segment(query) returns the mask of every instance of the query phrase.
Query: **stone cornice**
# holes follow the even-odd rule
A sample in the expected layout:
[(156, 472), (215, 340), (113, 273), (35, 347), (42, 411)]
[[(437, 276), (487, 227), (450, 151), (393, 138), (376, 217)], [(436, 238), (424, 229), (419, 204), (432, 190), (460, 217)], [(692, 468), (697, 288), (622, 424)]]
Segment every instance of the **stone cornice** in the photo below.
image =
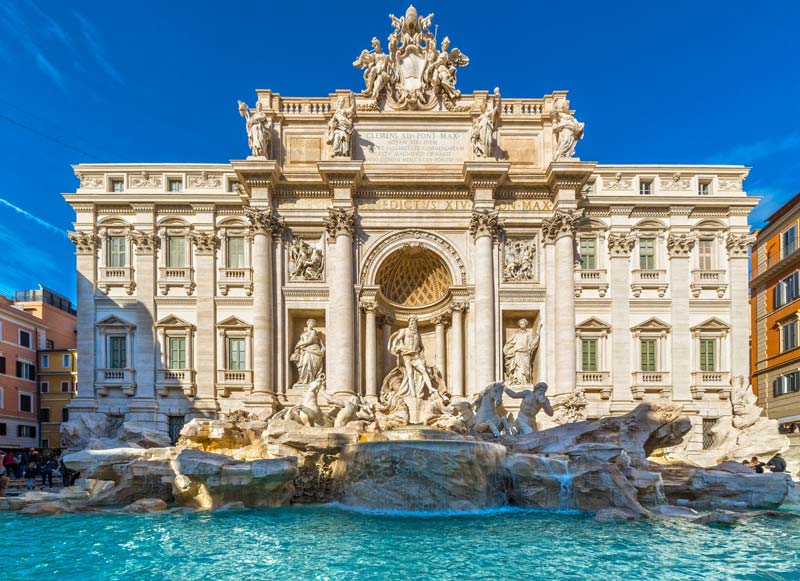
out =
[(462, 174), (467, 188), (473, 193), (479, 189), (495, 191), (496, 188), (507, 179), (508, 174), (511, 164), (507, 162), (502, 162), (486, 160), (480, 161), (464, 161)]
[(332, 160), (318, 161), (316, 165), (319, 173), (326, 184), (332, 189), (345, 188), (352, 190), (357, 187), (363, 174), (363, 170), (364, 162), (359, 160), (339, 159), (341, 160)]

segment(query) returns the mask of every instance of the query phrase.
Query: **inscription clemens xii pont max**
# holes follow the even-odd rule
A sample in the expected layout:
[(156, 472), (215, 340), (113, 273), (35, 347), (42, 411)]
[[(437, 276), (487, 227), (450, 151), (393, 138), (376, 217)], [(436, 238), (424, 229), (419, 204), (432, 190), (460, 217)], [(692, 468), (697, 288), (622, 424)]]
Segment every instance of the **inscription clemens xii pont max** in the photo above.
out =
[(357, 155), (367, 162), (384, 163), (431, 164), (460, 164), (465, 160), (468, 152), (468, 141), (466, 132), (458, 131), (359, 131), (357, 142)]

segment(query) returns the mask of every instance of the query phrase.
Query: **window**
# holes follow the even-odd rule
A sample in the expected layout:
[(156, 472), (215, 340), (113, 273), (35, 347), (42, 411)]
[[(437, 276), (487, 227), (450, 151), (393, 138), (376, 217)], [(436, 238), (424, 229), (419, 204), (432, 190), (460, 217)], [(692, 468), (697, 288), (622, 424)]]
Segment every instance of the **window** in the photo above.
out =
[(66, 368), (70, 368), (71, 366), (71, 357), (69, 354), (66, 354), (62, 355), (62, 367)]
[(230, 338), (228, 341), (228, 370), (245, 370), (245, 338)]
[(593, 270), (597, 268), (596, 253), (596, 238), (580, 238), (579, 244), (579, 248), (581, 265), (581, 269), (588, 270)]
[(109, 368), (114, 369), (123, 369), (127, 367), (127, 355), (126, 351), (127, 345), (127, 336), (109, 336), (109, 355), (108, 360)]
[(237, 193), (238, 191), (238, 182), (234, 180), (230, 180), (228, 183), (228, 191), (230, 192)]
[(113, 236), (109, 238), (109, 266), (113, 268), (122, 268), (127, 265), (126, 254), (126, 238), (123, 236)]
[(61, 381), (61, 392), (64, 393), (69, 393), (71, 390), (71, 382), (69, 381)]
[(46, 349), (54, 349), (54, 344), (53, 340), (49, 340), (49, 339), (45, 341)]
[(640, 181), (639, 186), (639, 191), (640, 195), (651, 195), (652, 191), (652, 181)]
[(698, 265), (700, 270), (712, 270), (714, 266), (713, 261), (713, 247), (714, 241), (709, 239), (702, 239), (698, 241)]
[(42, 439), (42, 448), (46, 448), (45, 449), (49, 448), (49, 440), (47, 439)]
[(5, 374), (6, 372), (6, 358), (1, 356), (0, 357), (0, 373)]
[(657, 371), (657, 357), (656, 352), (658, 343), (656, 339), (640, 339), (641, 361), (641, 371), (646, 372), (653, 372)]
[(180, 433), (185, 423), (185, 417), (182, 415), (168, 415), (168, 434), (173, 445), (177, 443), (180, 436)]
[(581, 339), (581, 353), (582, 371), (598, 371), (598, 339)]
[(645, 270), (652, 270), (656, 268), (655, 253), (655, 238), (641, 238), (639, 241), (640, 269)]
[(168, 344), (169, 354), (168, 365), (169, 369), (186, 369), (186, 337), (168, 337)]
[(717, 425), (718, 419), (716, 418), (702, 418), (702, 448), (705, 450), (709, 449), (713, 444), (713, 428)]
[(16, 361), (16, 377), (23, 379), (33, 380), (35, 376), (35, 367), (31, 364), (20, 361)]
[(168, 179), (168, 192), (183, 192), (183, 183), (182, 179), (178, 178)]
[(70, 421), (69, 420), (69, 409), (67, 408), (62, 408), (61, 415), (61, 421), (65, 423)]
[(122, 179), (110, 179), (110, 190), (113, 192), (122, 192), (124, 188), (124, 183)]
[(35, 438), (37, 431), (35, 426), (22, 425), (18, 425), (18, 437), (27, 438)]
[(41, 362), (41, 367), (44, 368), (49, 368), (49, 355), (42, 355)]
[(6, 436), (7, 434), (7, 424), (5, 423), (0, 423), (0, 436)]
[(795, 273), (778, 282), (773, 289), (773, 298), (774, 308), (780, 307), (798, 298), (798, 292), (800, 289), (800, 275), (797, 271)]
[(227, 240), (227, 268), (245, 268), (245, 241), (244, 237), (229, 237)]
[(40, 393), (48, 393), (49, 391), (49, 382), (45, 381), (41, 381), (43, 382), (40, 382)]
[(167, 266), (174, 268), (181, 268), (185, 267), (186, 257), (186, 238), (182, 236), (170, 236), (168, 239), (168, 249)]
[(717, 340), (712, 338), (700, 338), (700, 371), (707, 372), (717, 371), (717, 359), (716, 355), (717, 349)]
[(792, 227), (783, 232), (781, 236), (782, 248), (782, 257), (786, 257), (797, 249), (797, 226), (793, 225)]
[(48, 408), (40, 408), (39, 413), (39, 421), (44, 422), (50, 422), (50, 409)]
[(780, 376), (773, 381), (773, 395), (777, 397), (778, 396), (799, 391), (800, 391), (800, 371), (795, 371), (788, 374)]
[(29, 394), (21, 393), (19, 396), (19, 411), (24, 412), (31, 413), (33, 410), (33, 395)]
[(711, 183), (706, 181), (701, 181), (698, 185), (698, 195), (703, 195), (705, 196), (710, 195)]
[(791, 322), (786, 323), (781, 326), (781, 343), (782, 351), (787, 351), (796, 348), (798, 344), (798, 324), (796, 320)]
[(31, 348), (31, 333), (23, 330), (19, 330), (18, 344), (23, 347), (27, 348)]

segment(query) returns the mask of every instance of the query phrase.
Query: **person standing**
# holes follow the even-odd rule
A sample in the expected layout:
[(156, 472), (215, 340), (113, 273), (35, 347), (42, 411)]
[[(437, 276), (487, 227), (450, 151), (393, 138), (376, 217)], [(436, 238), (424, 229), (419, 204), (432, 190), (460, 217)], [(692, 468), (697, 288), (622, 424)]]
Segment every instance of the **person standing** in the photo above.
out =
[(6, 474), (10, 479), (12, 476), (14, 464), (14, 454), (10, 451), (8, 451), (3, 454), (2, 459), (2, 464), (6, 471)]
[(53, 486), (53, 480), (52, 475), (57, 465), (54, 459), (50, 458), (41, 466), (41, 485), (44, 489), (45, 486), (52, 488)]

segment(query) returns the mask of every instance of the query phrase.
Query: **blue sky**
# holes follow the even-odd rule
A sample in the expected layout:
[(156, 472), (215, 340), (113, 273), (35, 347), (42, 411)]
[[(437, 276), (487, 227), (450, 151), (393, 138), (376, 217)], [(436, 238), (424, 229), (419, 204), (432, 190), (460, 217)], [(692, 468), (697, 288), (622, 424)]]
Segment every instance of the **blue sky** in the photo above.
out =
[[(74, 249), (62, 232), (71, 227), (73, 213), (60, 196), (78, 187), (70, 165), (82, 162), (223, 162), (244, 157), (248, 151), (236, 99), (253, 102), (255, 88), (268, 88), (287, 96), (321, 96), (340, 88), (362, 89), (361, 73), (350, 65), (374, 35), (384, 40), (390, 31), (388, 13), (402, 14), (405, 2), (142, 1), (130, 3), (108, 1), (0, 0), (0, 244), (0, 292), (36, 287), (40, 282), (75, 298)], [(754, 167), (745, 185), (750, 194), (766, 196), (750, 220), (755, 226), (800, 189), (797, 166), (800, 149), (800, 84), (796, 40), (800, 2), (759, 4), (750, 1), (588, 2), (488, 2), (419, 0), (419, 13), (435, 12), (440, 38), (446, 35), (472, 59), (459, 73), (459, 87), (466, 92), (500, 86), (504, 97), (534, 97), (567, 88), (579, 120), (586, 122), (586, 136), (577, 149), (580, 158), (605, 163), (736, 163)]]

